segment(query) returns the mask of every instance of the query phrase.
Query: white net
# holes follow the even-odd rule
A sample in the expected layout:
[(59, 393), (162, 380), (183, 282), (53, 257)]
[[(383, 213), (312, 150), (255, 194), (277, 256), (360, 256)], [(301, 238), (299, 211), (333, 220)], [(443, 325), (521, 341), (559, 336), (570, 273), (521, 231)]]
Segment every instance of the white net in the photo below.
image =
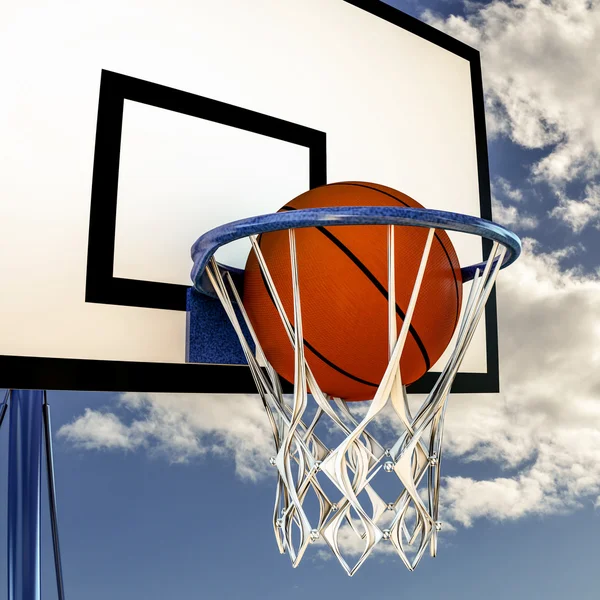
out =
[[(507, 249), (495, 241), (483, 268), (477, 270), (460, 321), (454, 348), (433, 388), (419, 407), (411, 409), (399, 365), (426, 268), (435, 229), (430, 228), (401, 329), (397, 332), (395, 291), (394, 225), (388, 225), (388, 317), (389, 363), (372, 401), (366, 403), (366, 411), (351, 411), (356, 404), (330, 397), (322, 392), (304, 356), (302, 317), (294, 229), (289, 230), (295, 328), (290, 323), (255, 236), (250, 238), (263, 276), (294, 350), (295, 366), (293, 396), (284, 396), (277, 374), (265, 357), (230, 275), (220, 270), (213, 258), (207, 267), (206, 273), (238, 336), (273, 430), (276, 454), (271, 460), (278, 477), (273, 518), (273, 526), (280, 553), (288, 553), (294, 567), (299, 564), (310, 544), (327, 544), (348, 574), (353, 575), (370, 555), (385, 544), (394, 549), (409, 570), (414, 570), (427, 549), (435, 557), (439, 529), (440, 469), (444, 417), (450, 388), (481, 318)], [(256, 353), (251, 350), (234, 307), (239, 306), (244, 323), (255, 343)]]

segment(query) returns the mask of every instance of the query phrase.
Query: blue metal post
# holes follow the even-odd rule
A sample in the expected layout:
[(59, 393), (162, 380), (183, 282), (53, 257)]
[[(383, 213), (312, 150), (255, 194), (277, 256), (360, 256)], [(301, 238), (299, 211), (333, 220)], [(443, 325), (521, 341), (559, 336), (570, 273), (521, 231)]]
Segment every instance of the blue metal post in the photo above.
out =
[(40, 600), (40, 533), (41, 511), (41, 482), (43, 391), (29, 390), (16, 390), (11, 393), (10, 408), (8, 492), (8, 600)]

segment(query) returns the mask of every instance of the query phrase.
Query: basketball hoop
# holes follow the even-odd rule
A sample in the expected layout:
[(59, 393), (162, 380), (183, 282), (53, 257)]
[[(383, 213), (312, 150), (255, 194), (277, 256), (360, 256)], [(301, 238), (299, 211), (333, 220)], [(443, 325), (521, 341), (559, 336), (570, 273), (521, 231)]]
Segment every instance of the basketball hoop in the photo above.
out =
[[(237, 334), (273, 430), (276, 453), (271, 462), (279, 474), (272, 522), (280, 553), (288, 553), (294, 567), (298, 565), (309, 545), (322, 540), (328, 545), (351, 577), (380, 544), (391, 544), (408, 569), (413, 571), (428, 548), (435, 557), (439, 528), (440, 469), (444, 418), (450, 389), (472, 339), (500, 270), (515, 261), (522, 250), (518, 237), (501, 226), (477, 217), (428, 209), (375, 206), (341, 206), (280, 212), (236, 221), (211, 230), (197, 240), (192, 249), (194, 287), (199, 292), (218, 298)], [(366, 411), (360, 415), (353, 414), (350, 402), (324, 394), (305, 357), (301, 295), (296, 248), (296, 229), (341, 225), (386, 225), (387, 231), (389, 363)], [(436, 230), (450, 230), (480, 236), (493, 242), (487, 260), (461, 269), (462, 280), (473, 282), (459, 322), (453, 348), (435, 385), (416, 412), (411, 410), (399, 366), (418, 299)], [(294, 391), (291, 399), (284, 396), (278, 375), (267, 359), (242, 302), (239, 287), (241, 271), (217, 263), (213, 255), (220, 246), (244, 237), (249, 237), (264, 280), (294, 351)], [(395, 288), (395, 227), (425, 227), (428, 232), (402, 325), (397, 331)], [(289, 230), (293, 302), (293, 325), (287, 315), (257, 239), (261, 233)], [(390, 407), (398, 428), (389, 445), (378, 441), (371, 429)], [(347, 535), (354, 535), (362, 547), (358, 560), (350, 564), (342, 546)], [(376, 479), (388, 477), (384, 487), (388, 488), (393, 474), (398, 491), (385, 501), (376, 487)], [(325, 443), (321, 430), (339, 439), (331, 447)], [(244, 331), (256, 346), (254, 353)]]

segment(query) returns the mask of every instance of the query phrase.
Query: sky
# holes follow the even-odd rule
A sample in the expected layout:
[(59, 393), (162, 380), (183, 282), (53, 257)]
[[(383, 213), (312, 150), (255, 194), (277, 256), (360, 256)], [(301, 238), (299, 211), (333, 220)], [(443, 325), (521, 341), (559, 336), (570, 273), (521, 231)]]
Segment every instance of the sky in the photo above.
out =
[[(271, 454), (266, 420), (257, 397), (187, 396), (51, 392), (59, 513), (66, 589), (69, 598), (244, 598), (365, 597), (396, 598), (403, 593), (442, 595), (451, 599), (598, 598), (597, 537), (600, 532), (600, 125), (595, 118), (600, 101), (600, 2), (593, 0), (532, 0), (483, 2), (409, 0), (389, 2), (481, 51), (495, 220), (515, 230), (523, 239), (524, 251), (519, 261), (502, 273), (498, 284), (501, 394), (452, 396), (447, 416), (441, 514), (444, 525), (438, 557), (424, 560), (412, 574), (391, 553), (379, 552), (351, 580), (317, 546), (295, 571), (277, 551), (270, 526), (274, 479), (268, 459)], [(47, 512), (44, 516), (43, 576), (44, 598), (55, 598)], [(0, 461), (0, 540), (6, 535), (6, 461)], [(0, 581), (5, 579), (5, 545), (0, 544)], [(7, 455), (7, 430), (0, 431), (0, 455)], [(5, 587), (0, 584), (0, 599), (7, 597)]]

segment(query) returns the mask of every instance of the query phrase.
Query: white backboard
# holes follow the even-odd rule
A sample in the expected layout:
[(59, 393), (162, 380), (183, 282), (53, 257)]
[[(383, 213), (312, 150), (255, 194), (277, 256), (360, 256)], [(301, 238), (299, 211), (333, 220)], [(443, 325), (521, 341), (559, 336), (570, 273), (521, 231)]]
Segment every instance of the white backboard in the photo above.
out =
[[(189, 249), (196, 238), (212, 227), (242, 217), (274, 211), (295, 196), (321, 183), (345, 180), (373, 181), (401, 190), (425, 206), (491, 218), (491, 211), (479, 53), (378, 0), (198, 0), (183, 4), (118, 0), (80, 4), (58, 0), (52, 3), (15, 4), (4, 17), (0, 47), (5, 60), (0, 108), (1, 151), (0, 216), (3, 226), (0, 272), (3, 282), (0, 317), (0, 387), (159, 391), (254, 391), (244, 367), (185, 364), (185, 294), (191, 267)], [(498, 384), (496, 309), (493, 297), (454, 387), (464, 391), (494, 391)], [(483, 246), (478, 238), (453, 236), (462, 266), (481, 260)], [(248, 245), (222, 249), (218, 259), (242, 267)]]

